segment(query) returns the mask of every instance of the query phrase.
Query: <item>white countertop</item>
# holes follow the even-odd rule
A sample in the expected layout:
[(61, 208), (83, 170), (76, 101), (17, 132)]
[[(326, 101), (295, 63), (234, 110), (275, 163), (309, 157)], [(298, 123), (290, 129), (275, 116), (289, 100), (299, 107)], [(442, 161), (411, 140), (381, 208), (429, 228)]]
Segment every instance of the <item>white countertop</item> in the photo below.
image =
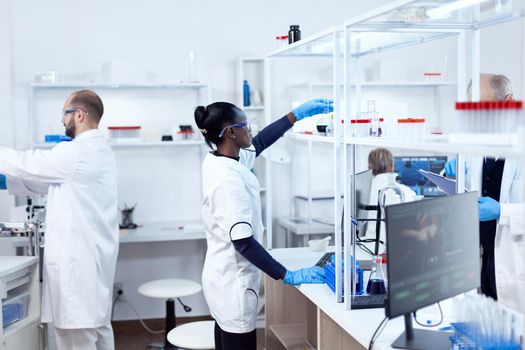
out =
[(38, 257), (20, 256), (0, 256), (0, 278), (4, 277), (22, 269), (38, 263)]
[[(313, 285), (305, 284), (297, 287), (310, 301), (316, 305), (342, 328), (364, 347), (368, 348), (370, 340), (374, 332), (386, 315), (384, 309), (346, 310), (343, 303), (337, 303), (334, 294), (326, 284), (318, 285)], [(275, 249), (269, 250), (271, 255), (288, 269), (297, 269), (314, 265), (325, 252), (312, 252), (309, 248), (286, 248), (282, 249)], [(374, 349), (392, 349), (391, 344), (404, 330), (404, 320), (401, 316), (397, 318), (389, 321), (387, 325), (374, 344)], [(437, 320), (439, 313), (437, 307), (430, 307), (417, 312), (422, 321), (427, 316), (433, 320)], [(447, 311), (449, 307), (449, 303), (443, 301), (441, 304), (445, 316), (451, 314)], [(356, 255), (360, 258), (366, 258), (364, 252), (362, 257), (359, 249), (356, 249)], [(446, 320), (440, 326), (428, 329), (436, 330), (447, 325)], [(333, 251), (334, 247), (329, 247), (328, 251)], [(414, 328), (422, 328), (420, 327), (414, 323)]]
[(330, 234), (334, 233), (334, 225), (327, 224), (319, 222), (313, 221), (311, 223), (305, 222), (297, 222), (289, 218), (278, 218), (277, 220), (278, 224), (293, 233), (298, 235), (315, 234)]
[(183, 221), (179, 222), (169, 221), (164, 222), (146, 222), (137, 228), (135, 229), (130, 229), (120, 230), (120, 243), (153, 242), (187, 240), (195, 240), (206, 239), (203, 226), (200, 221)]

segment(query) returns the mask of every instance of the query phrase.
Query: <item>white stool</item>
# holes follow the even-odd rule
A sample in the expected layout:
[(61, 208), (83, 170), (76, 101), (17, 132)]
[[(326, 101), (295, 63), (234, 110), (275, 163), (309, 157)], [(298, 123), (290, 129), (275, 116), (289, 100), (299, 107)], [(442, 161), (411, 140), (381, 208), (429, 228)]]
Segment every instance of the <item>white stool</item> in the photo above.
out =
[(198, 321), (184, 324), (171, 330), (168, 334), (167, 338), (170, 343), (180, 348), (194, 350), (207, 350), (215, 348), (214, 337), (214, 331), (215, 321)]
[(186, 279), (161, 279), (148, 282), (141, 285), (138, 289), (138, 293), (148, 297), (166, 299), (166, 316), (165, 339), (164, 344), (150, 344), (145, 348), (150, 349), (175, 349), (177, 348), (170, 344), (167, 337), (170, 330), (176, 327), (175, 303), (173, 299), (178, 299), (186, 312), (191, 311), (191, 308), (183, 304), (179, 298), (192, 295), (200, 292), (203, 289), (199, 283)]

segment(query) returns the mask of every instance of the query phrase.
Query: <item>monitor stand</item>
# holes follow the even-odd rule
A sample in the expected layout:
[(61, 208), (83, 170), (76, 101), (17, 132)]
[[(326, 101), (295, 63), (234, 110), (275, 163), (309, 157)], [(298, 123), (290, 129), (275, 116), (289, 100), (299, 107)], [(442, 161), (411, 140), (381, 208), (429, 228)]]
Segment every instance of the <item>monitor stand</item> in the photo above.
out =
[(451, 346), (450, 337), (451, 333), (444, 332), (419, 329), (413, 329), (411, 314), (405, 314), (405, 331), (396, 340), (392, 345), (393, 348), (404, 349), (438, 350), (448, 350)]

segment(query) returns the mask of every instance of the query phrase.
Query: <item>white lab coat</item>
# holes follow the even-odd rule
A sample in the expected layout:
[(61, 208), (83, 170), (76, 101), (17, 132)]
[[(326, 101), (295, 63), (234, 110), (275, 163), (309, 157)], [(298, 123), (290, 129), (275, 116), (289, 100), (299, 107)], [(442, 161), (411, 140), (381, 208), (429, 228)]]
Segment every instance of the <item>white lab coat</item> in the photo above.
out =
[(203, 291), (212, 315), (222, 330), (232, 333), (246, 333), (255, 329), (256, 324), (258, 296), (260, 281), (260, 274), (258, 269), (235, 250), (232, 241), (253, 236), (258, 240), (262, 237), (263, 230), (258, 180), (250, 170), (253, 166), (256, 153), (248, 150), (240, 150), (240, 161), (225, 157), (208, 154), (204, 159), (202, 168), (203, 188), (202, 217), (207, 240), (207, 251), (202, 275)]
[(40, 150), (20, 152), (0, 147), (0, 173), (7, 175), (8, 190), (14, 194), (47, 194), (44, 264), (44, 277), (42, 307), (42, 322), (54, 322), (56, 327), (64, 329), (95, 328), (110, 324), (112, 290), (118, 250), (118, 217), (116, 175), (116, 166), (114, 154), (99, 130), (89, 130), (78, 135), (73, 141), (60, 143), (51, 150)]
[[(506, 159), (502, 179), (500, 197), (500, 218), (498, 223), (495, 241), (495, 266), (497, 293), (499, 302), (513, 309), (525, 314), (525, 258), (523, 253), (525, 234), (525, 207), (523, 194), (524, 188), (524, 175), (523, 163), (512, 159)], [(475, 157), (466, 161), (466, 188), (471, 191), (477, 191), (481, 194), (483, 157)]]
[[(389, 177), (397, 175), (394, 173), (382, 173), (384, 174), (379, 174), (373, 177), (371, 187), (369, 205), (378, 205), (378, 195), (381, 190), (389, 185)], [(415, 192), (407, 186), (399, 183), (395, 183), (402, 191), (404, 195), (404, 201), (409, 202), (414, 201), (416, 196)], [(385, 204), (388, 205), (396, 204), (401, 202), (400, 196), (393, 192), (387, 191), (385, 200)], [(375, 238), (376, 233), (376, 222), (367, 222), (366, 238)], [(386, 243), (386, 230), (385, 223), (381, 221), (380, 232), (380, 240)], [(375, 219), (377, 215), (376, 211), (368, 211), (368, 219)], [(382, 246), (386, 248), (386, 244)]]

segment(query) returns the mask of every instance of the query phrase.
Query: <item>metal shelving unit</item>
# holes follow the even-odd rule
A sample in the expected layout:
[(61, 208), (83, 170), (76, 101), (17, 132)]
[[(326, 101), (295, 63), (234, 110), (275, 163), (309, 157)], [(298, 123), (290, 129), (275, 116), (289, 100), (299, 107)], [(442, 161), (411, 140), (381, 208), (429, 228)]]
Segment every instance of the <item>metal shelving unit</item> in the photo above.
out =
[[(368, 84), (361, 81), (360, 70), (360, 58), (389, 50), (397, 50), (402, 48), (445, 38), (455, 38), (457, 43), (458, 66), (457, 71), (457, 101), (466, 100), (467, 81), (467, 67), (471, 66), (472, 86), (472, 97), (474, 101), (479, 100), (480, 52), (480, 29), (515, 20), (522, 20), (525, 14), (522, 1), (501, 3), (497, 1), (443, 2), (420, 0), (397, 0), (383, 7), (348, 21), (344, 24), (345, 111), (350, 111), (355, 104), (359, 115), (362, 89)], [(464, 155), (495, 156), (525, 159), (524, 144), (497, 146), (486, 144), (465, 144), (451, 143), (446, 137), (428, 138), (423, 141), (413, 141), (396, 138), (374, 138), (352, 137), (350, 127), (345, 123), (343, 160), (344, 176), (344, 206), (351, 209), (352, 217), (356, 216), (355, 184), (351, 181), (356, 172), (356, 158), (359, 146), (372, 146), (458, 154), (457, 184), (458, 192), (463, 192), (465, 180), (463, 164)], [(356, 229), (349, 219), (344, 221), (344, 256), (355, 256), (355, 245)], [(355, 286), (351, 282), (351, 278), (355, 271), (355, 267), (345, 263), (344, 274), (345, 307), (351, 309), (351, 299), (355, 292)], [(467, 58), (467, 48), (471, 53), (471, 59)], [(351, 94), (355, 88), (355, 99)]]
[[(76, 90), (83, 89), (92, 89), (118, 91), (119, 90), (125, 91), (150, 90), (194, 90), (197, 94), (197, 98), (200, 104), (207, 104), (210, 99), (210, 89), (208, 85), (203, 83), (124, 83), (102, 82), (59, 82), (55, 83), (33, 83), (29, 84), (28, 102), (30, 139), (31, 147), (36, 147), (43, 148), (41, 143), (38, 141), (36, 126), (36, 117), (37, 119), (35, 104), (36, 95), (41, 92), (48, 91), (64, 90), (64, 94), (70, 93)], [(148, 147), (155, 146), (164, 146), (165, 142), (149, 142), (144, 142), (136, 143), (132, 144), (137, 147), (144, 146)], [(177, 140), (171, 145), (182, 145)], [(49, 146), (52, 147), (54, 143)]]
[[(321, 57), (331, 61), (332, 73), (332, 93), (334, 100), (334, 113), (339, 116), (341, 109), (342, 83), (341, 79), (342, 75), (342, 28), (335, 27), (306, 38), (270, 53), (266, 58), (265, 76), (266, 114), (266, 124), (271, 123), (273, 118), (272, 103), (272, 88), (271, 65), (277, 60), (284, 58), (291, 58), (304, 59)], [(333, 180), (334, 208), (334, 232), (341, 232), (341, 223), (340, 216), (342, 212), (341, 163), (340, 165), (343, 136), (342, 129), (337, 122), (334, 126), (334, 137), (327, 137), (312, 135), (286, 135), (287, 139), (300, 142), (306, 141), (308, 146), (308, 158), (310, 160), (314, 143), (323, 142), (332, 148), (335, 171)], [(273, 193), (272, 180), (272, 168), (271, 157), (268, 157), (266, 163), (267, 195), (267, 248), (272, 249), (272, 197)], [(336, 298), (338, 302), (342, 302), (342, 276), (337, 276), (336, 281)], [(307, 174), (308, 187), (307, 204), (310, 212), (312, 202), (311, 177)], [(341, 271), (342, 258), (340, 248), (336, 253), (336, 270)], [(334, 236), (336, 246), (341, 246), (341, 235)], [(308, 160), (307, 170), (309, 174), (312, 170), (312, 166)]]

